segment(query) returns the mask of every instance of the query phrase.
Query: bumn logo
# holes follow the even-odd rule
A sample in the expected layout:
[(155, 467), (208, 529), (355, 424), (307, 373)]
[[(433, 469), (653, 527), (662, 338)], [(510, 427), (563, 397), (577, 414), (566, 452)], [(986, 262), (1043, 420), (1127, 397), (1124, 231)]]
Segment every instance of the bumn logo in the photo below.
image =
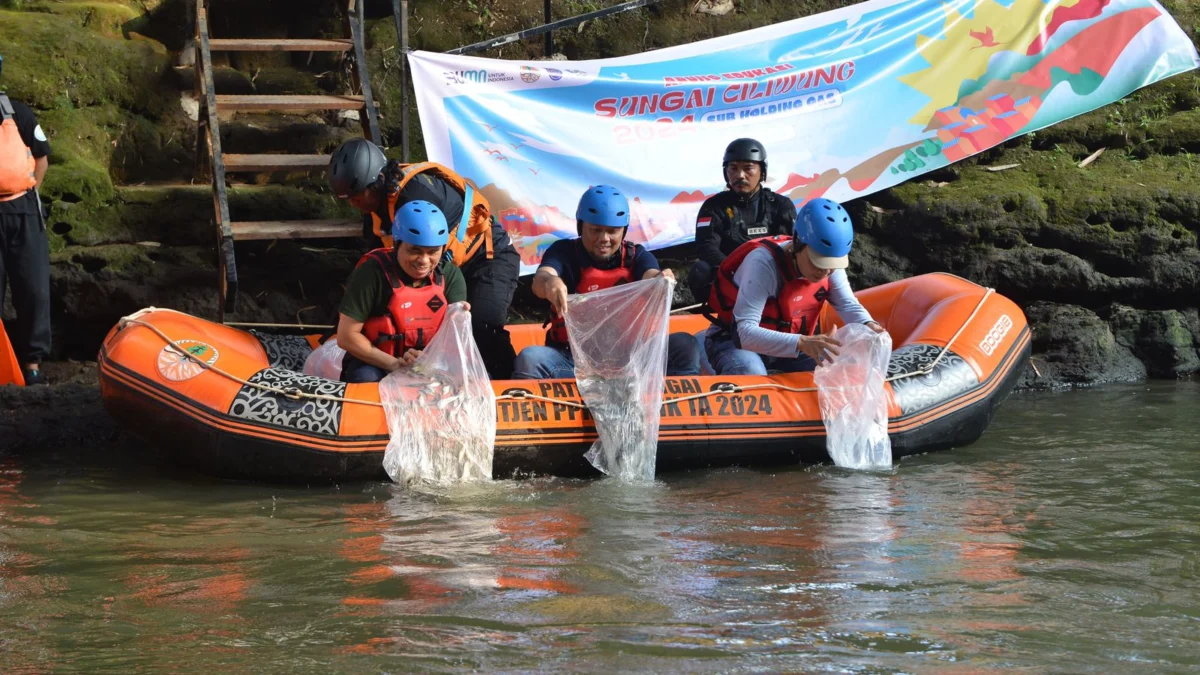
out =
[(411, 302), (406, 302), (401, 304), (401, 309), (407, 309), (411, 307), (413, 302), (409, 301)]
[(447, 86), (457, 84), (475, 83), (480, 84), (488, 82), (488, 71), (483, 69), (478, 70), (443, 71), (444, 78), (445, 76)]
[(586, 289), (589, 292), (595, 291), (599, 289), (598, 285), (593, 284)]

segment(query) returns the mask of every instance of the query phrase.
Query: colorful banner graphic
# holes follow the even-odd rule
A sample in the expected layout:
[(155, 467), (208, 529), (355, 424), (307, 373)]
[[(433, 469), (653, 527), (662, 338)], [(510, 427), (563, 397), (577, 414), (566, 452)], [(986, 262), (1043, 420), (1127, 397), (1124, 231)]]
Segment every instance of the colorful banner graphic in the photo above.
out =
[(619, 58), (587, 61), (517, 62), (415, 51), (410, 57), (428, 156), (475, 180), (520, 249), (523, 273), (532, 272), (549, 243), (576, 234), (574, 214), (578, 198), (592, 184), (613, 184), (632, 198), (631, 240), (656, 248), (692, 241), (699, 204), (725, 187), (720, 166), (724, 146), (736, 137), (755, 137), (768, 147), (770, 187), (799, 203), (820, 196), (844, 201), (881, 190), (1025, 134), (1118, 100), (1139, 88), (1198, 66), (1196, 46), (1155, 0), (873, 0), (855, 6), (711, 40)]

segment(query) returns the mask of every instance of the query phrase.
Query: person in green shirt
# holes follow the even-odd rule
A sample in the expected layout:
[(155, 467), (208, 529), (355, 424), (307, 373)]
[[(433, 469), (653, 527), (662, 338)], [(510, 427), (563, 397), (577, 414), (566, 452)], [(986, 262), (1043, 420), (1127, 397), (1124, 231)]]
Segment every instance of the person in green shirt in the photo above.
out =
[(406, 203), (397, 213), (392, 229), (395, 240), (395, 249), (376, 249), (366, 254), (350, 275), (339, 311), (337, 343), (347, 352), (343, 360), (342, 380), (349, 383), (377, 382), (396, 369), (412, 365), (440, 327), (449, 304), (460, 302), (469, 310), (465, 279), (459, 268), (442, 260), (449, 229), (444, 214), (431, 203), (417, 200)]

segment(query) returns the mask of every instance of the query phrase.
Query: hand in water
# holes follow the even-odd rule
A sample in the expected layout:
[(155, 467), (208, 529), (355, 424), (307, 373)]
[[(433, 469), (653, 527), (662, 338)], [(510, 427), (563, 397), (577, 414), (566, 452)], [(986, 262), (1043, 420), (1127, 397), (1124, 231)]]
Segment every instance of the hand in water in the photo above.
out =
[(837, 348), (841, 346), (840, 342), (827, 335), (816, 335), (812, 336), (799, 336), (798, 349), (815, 360), (819, 365), (831, 360), (840, 353)]

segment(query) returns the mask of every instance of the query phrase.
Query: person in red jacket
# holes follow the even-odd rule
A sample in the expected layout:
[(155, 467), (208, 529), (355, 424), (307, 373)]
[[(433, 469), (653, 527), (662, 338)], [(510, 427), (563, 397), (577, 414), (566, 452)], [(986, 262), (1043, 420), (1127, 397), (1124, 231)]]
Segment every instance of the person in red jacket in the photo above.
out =
[(440, 328), (449, 304), (462, 301), (468, 310), (466, 284), (462, 272), (452, 262), (442, 260), (449, 229), (443, 213), (430, 202), (415, 200), (407, 203), (399, 209), (392, 227), (395, 249), (377, 249), (365, 254), (350, 276), (341, 306), (337, 333), (338, 345), (347, 352), (343, 359), (342, 380), (349, 383), (377, 382), (396, 369), (412, 365)]
[[(629, 223), (629, 202), (617, 188), (601, 185), (590, 188), (581, 198), (577, 210), (578, 239), (557, 241), (547, 249), (532, 283), (533, 294), (550, 302), (553, 318), (546, 339), (546, 346), (528, 346), (518, 354), (513, 369), (513, 379), (574, 379), (574, 360), (571, 354), (566, 326), (562, 316), (569, 294), (595, 292), (623, 283), (654, 278), (660, 274), (673, 278), (671, 270), (661, 270), (657, 259), (641, 245), (628, 242), (625, 238)], [(700, 354), (698, 342), (688, 333), (672, 333), (668, 340), (667, 375), (678, 376), (698, 375), (700, 371)]]

